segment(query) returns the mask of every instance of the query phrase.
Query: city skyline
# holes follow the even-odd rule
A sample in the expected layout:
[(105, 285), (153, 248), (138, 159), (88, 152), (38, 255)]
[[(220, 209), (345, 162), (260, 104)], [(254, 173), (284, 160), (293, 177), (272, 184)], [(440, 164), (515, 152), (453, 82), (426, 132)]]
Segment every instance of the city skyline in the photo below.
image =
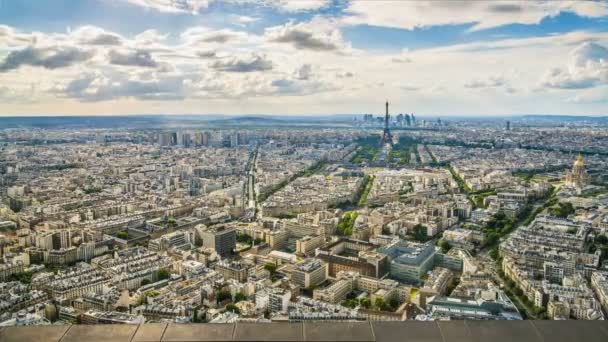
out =
[(0, 116), (40, 115), (167, 114), (230, 114), (309, 115), (383, 113), (380, 102), (389, 98), (393, 115), (402, 112), (441, 116), (503, 116), (525, 114), (608, 115), (608, 3), (599, 1), (520, 1), (482, 2), (474, 1), (386, 2), (313, 0), (309, 1), (190, 0), (176, 1), (152, 0), (88, 0), (75, 3), (63, 0), (34, 2), (16, 0), (0, 2)]

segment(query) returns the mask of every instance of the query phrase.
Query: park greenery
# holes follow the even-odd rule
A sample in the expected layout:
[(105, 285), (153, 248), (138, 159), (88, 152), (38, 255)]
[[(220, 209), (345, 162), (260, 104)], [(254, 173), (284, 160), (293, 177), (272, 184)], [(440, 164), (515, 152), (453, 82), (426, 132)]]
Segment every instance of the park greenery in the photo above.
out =
[(457, 183), (461, 192), (466, 193), (472, 192), (470, 188), (459, 174), (454, 170), (452, 166), (448, 164), (447, 169), (451, 172), (452, 176)]
[(363, 190), (360, 197), (359, 198), (358, 205), (360, 206), (364, 206), (367, 200), (367, 198), (372, 187), (373, 186), (374, 176), (365, 176), (364, 181)]
[(168, 271), (164, 268), (160, 268), (157, 275), (158, 280), (161, 280), (168, 279), (170, 275), (169, 271)]
[(484, 192), (478, 193), (472, 195), (472, 201), (476, 208), (485, 208), (484, 202), (485, 198), (490, 197), (488, 196), (496, 195), (497, 193), (495, 189), (491, 189)]
[(367, 297), (363, 297), (359, 299), (353, 297), (351, 293), (342, 303), (342, 305), (349, 308), (354, 309), (359, 306), (365, 309), (372, 309), (380, 311), (394, 311), (398, 308), (399, 304), (398, 300), (392, 299), (387, 303), (384, 299), (379, 297), (375, 299), (374, 303)]
[(238, 314), (240, 314), (241, 313), (239, 308), (234, 304), (231, 303), (231, 304), (226, 305), (225, 310), (231, 312)]
[(373, 136), (361, 137), (355, 140), (355, 142), (358, 146), (357, 150), (351, 159), (350, 162), (357, 164), (360, 164), (364, 162), (370, 162), (375, 160), (377, 156), (381, 149), (381, 146), (379, 146), (380, 136), (376, 135), (371, 135)]
[(264, 264), (264, 268), (268, 271), (269, 271), (271, 275), (275, 275), (273, 274), (275, 273), (277, 268), (276, 264), (271, 262), (268, 262)]
[(239, 292), (235, 294), (234, 302), (236, 303), (242, 301), (247, 300), (247, 296), (243, 293), (241, 292)]
[(231, 299), (232, 297), (229, 290), (224, 289), (220, 289), (216, 294), (216, 298), (218, 302), (222, 302), (226, 300)]
[(25, 284), (30, 284), (34, 273), (32, 272), (24, 272), (22, 273), (12, 274), (8, 277), (7, 281), (18, 281)]
[(601, 255), (602, 261), (607, 260), (608, 260), (608, 237), (605, 235), (597, 235), (594, 240), (593, 244), (591, 247), (591, 251), (592, 253), (598, 250), (599, 250), (603, 253)]
[(358, 216), (358, 213), (354, 211), (350, 211), (352, 212), (346, 212), (343, 216), (339, 223), (337, 228), (340, 235), (344, 235), (347, 236), (351, 235), (353, 230), (354, 224)]
[(120, 231), (115, 234), (117, 238), (124, 240), (128, 240), (129, 236), (128, 231)]
[(572, 214), (574, 214), (575, 210), (572, 204), (570, 203), (558, 203), (557, 205), (550, 208), (549, 211), (550, 215), (556, 217), (565, 218)]
[(490, 247), (495, 245), (499, 242), (501, 237), (505, 236), (513, 230), (516, 224), (516, 219), (507, 217), (504, 213), (500, 212), (493, 215), (482, 229), (484, 235), (484, 239), (481, 245), (485, 247)]
[(388, 158), (388, 162), (394, 162), (398, 164), (406, 164), (410, 162), (410, 157), (413, 152), (417, 156), (417, 145), (416, 141), (410, 138), (404, 137), (400, 137), (398, 143), (393, 145), (393, 146), (389, 153)]
[(85, 188), (84, 191), (85, 194), (93, 194), (98, 193), (102, 191), (102, 189), (98, 187), (88, 187), (90, 188)]
[(439, 240), (437, 245), (441, 248), (442, 252), (445, 253), (449, 252), (449, 251), (452, 247), (449, 243), (448, 241), (442, 239), (440, 240)]
[(429, 236), (428, 238), (427, 233), (428, 228), (425, 226), (421, 224), (417, 224), (413, 227), (412, 232), (413, 239), (420, 242), (425, 242), (429, 240)]

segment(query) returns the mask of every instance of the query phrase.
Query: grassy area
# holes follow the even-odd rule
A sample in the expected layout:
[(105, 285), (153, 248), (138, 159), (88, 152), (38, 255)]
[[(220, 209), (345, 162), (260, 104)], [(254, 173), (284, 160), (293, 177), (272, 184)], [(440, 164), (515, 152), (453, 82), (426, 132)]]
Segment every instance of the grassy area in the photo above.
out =
[[(417, 154), (417, 145), (416, 141), (406, 137), (401, 137), (398, 143), (394, 145), (389, 153), (388, 158), (388, 162), (394, 162), (400, 164), (406, 164), (410, 162), (412, 152)], [(417, 157), (417, 158), (419, 162), (419, 158)]]
[(360, 146), (357, 151), (356, 153), (351, 160), (352, 163), (360, 164), (364, 162), (370, 162), (375, 160), (377, 156), (380, 151), (380, 147), (378, 146)]
[(381, 149), (381, 146), (379, 145), (380, 137), (376, 135), (366, 137), (358, 138), (355, 142), (359, 146), (356, 152), (350, 161), (350, 162), (358, 164), (365, 162), (370, 162), (375, 160)]
[(373, 186), (374, 178), (373, 176), (366, 176), (364, 180), (364, 184), (363, 191), (358, 201), (358, 206), (364, 206), (367, 200), (367, 198), (372, 187)]
[(497, 193), (495, 189), (493, 189), (488, 191), (479, 193), (472, 194), (471, 200), (475, 205), (475, 207), (481, 208), (485, 208), (485, 207), (483, 203), (485, 199), (489, 196), (496, 195)]
[(520, 170), (512, 172), (512, 176), (520, 178), (526, 182), (528, 182), (532, 180), (535, 176), (542, 173), (551, 172), (561, 171), (565, 169), (568, 166), (566, 166), (560, 165), (562, 166), (554, 166), (546, 168), (541, 169), (525, 170)]

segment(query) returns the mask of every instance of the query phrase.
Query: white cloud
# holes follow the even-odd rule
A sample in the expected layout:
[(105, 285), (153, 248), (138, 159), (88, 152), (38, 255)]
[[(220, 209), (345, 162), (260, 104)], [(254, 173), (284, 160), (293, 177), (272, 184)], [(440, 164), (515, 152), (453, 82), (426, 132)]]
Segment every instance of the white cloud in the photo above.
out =
[(290, 44), (297, 49), (301, 49), (317, 51), (338, 51), (347, 49), (351, 46), (344, 42), (341, 33), (336, 24), (333, 20), (328, 20), (320, 18), (316, 18), (309, 22), (297, 23), (290, 22), (284, 25), (272, 27), (265, 30), (265, 38), (270, 42)]
[(589, 89), (581, 90), (575, 95), (566, 99), (565, 101), (570, 103), (579, 104), (593, 104), (597, 103), (608, 102), (608, 85), (604, 85), (606, 86), (602, 86)]
[(174, 13), (185, 13), (198, 14), (200, 10), (207, 8), (210, 3), (223, 1), (236, 3), (251, 4), (262, 6), (272, 7), (285, 12), (298, 12), (318, 10), (329, 5), (330, 0), (113, 0), (116, 1), (125, 1), (133, 5), (139, 6), (143, 8), (156, 10), (161, 12)]
[(541, 85), (548, 88), (569, 89), (579, 89), (590, 88), (602, 85), (608, 85), (608, 49), (601, 45), (590, 42), (586, 42), (573, 49), (570, 53), (570, 62), (564, 67), (554, 68), (546, 72), (541, 81)]
[(92, 26), (83, 26), (75, 30), (68, 30), (68, 32), (71, 36), (75, 37), (80, 44), (87, 45), (94, 45), (113, 46), (122, 45), (123, 41), (122, 37), (117, 34), (112, 32), (108, 32), (98, 27)]
[(236, 17), (236, 21), (243, 25), (247, 25), (258, 21), (261, 19), (258, 17), (254, 17), (241, 15)]
[(257, 37), (249, 34), (243, 31), (238, 31), (227, 29), (216, 30), (201, 26), (191, 27), (180, 34), (181, 39), (185, 45), (198, 48), (203, 47), (207, 48), (211, 46), (226, 46), (226, 43), (234, 44), (238, 43), (249, 44), (255, 43), (259, 41)]
[(264, 55), (262, 55), (253, 53), (248, 56), (235, 56), (214, 61), (209, 65), (214, 69), (219, 71), (238, 72), (251, 72), (272, 70), (273, 66), (273, 62)]
[(154, 68), (158, 66), (158, 62), (154, 60), (150, 52), (146, 51), (130, 50), (109, 50), (108, 56), (110, 64), (126, 66), (149, 67)]
[(176, 13), (188, 13), (197, 14), (200, 9), (206, 8), (209, 4), (209, 0), (118, 0), (121, 1), (125, 1), (133, 5), (139, 6), (147, 9), (151, 9), (156, 10), (161, 12)]
[(330, 1), (328, 0), (256, 0), (259, 2), (267, 4), (289, 12), (296, 12), (305, 11), (316, 10), (320, 9), (329, 5)]
[(68, 46), (62, 47), (39, 48), (30, 46), (23, 49), (10, 52), (0, 65), (0, 72), (4, 72), (17, 69), (23, 66), (27, 66), (40, 67), (48, 69), (56, 69), (68, 67), (91, 59), (94, 55), (93, 51)]
[(431, 0), (405, 1), (379, 1), (351, 1), (346, 9), (347, 15), (342, 21), (347, 24), (363, 24), (406, 29), (411, 30), (416, 28), (440, 25), (473, 24), (472, 30), (479, 30), (511, 24), (538, 24), (543, 18), (555, 16), (562, 12), (571, 12), (581, 16), (592, 17), (599, 17), (608, 15), (608, 2), (574, 1), (487, 1)]

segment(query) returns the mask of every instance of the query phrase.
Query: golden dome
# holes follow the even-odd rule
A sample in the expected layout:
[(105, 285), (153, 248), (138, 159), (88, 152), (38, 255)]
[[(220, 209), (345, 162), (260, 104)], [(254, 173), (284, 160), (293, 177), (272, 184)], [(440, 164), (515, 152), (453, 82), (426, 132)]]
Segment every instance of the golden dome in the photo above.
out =
[(575, 160), (574, 166), (579, 167), (583, 167), (584, 165), (584, 163), (583, 158), (581, 154), (579, 154), (576, 161)]

